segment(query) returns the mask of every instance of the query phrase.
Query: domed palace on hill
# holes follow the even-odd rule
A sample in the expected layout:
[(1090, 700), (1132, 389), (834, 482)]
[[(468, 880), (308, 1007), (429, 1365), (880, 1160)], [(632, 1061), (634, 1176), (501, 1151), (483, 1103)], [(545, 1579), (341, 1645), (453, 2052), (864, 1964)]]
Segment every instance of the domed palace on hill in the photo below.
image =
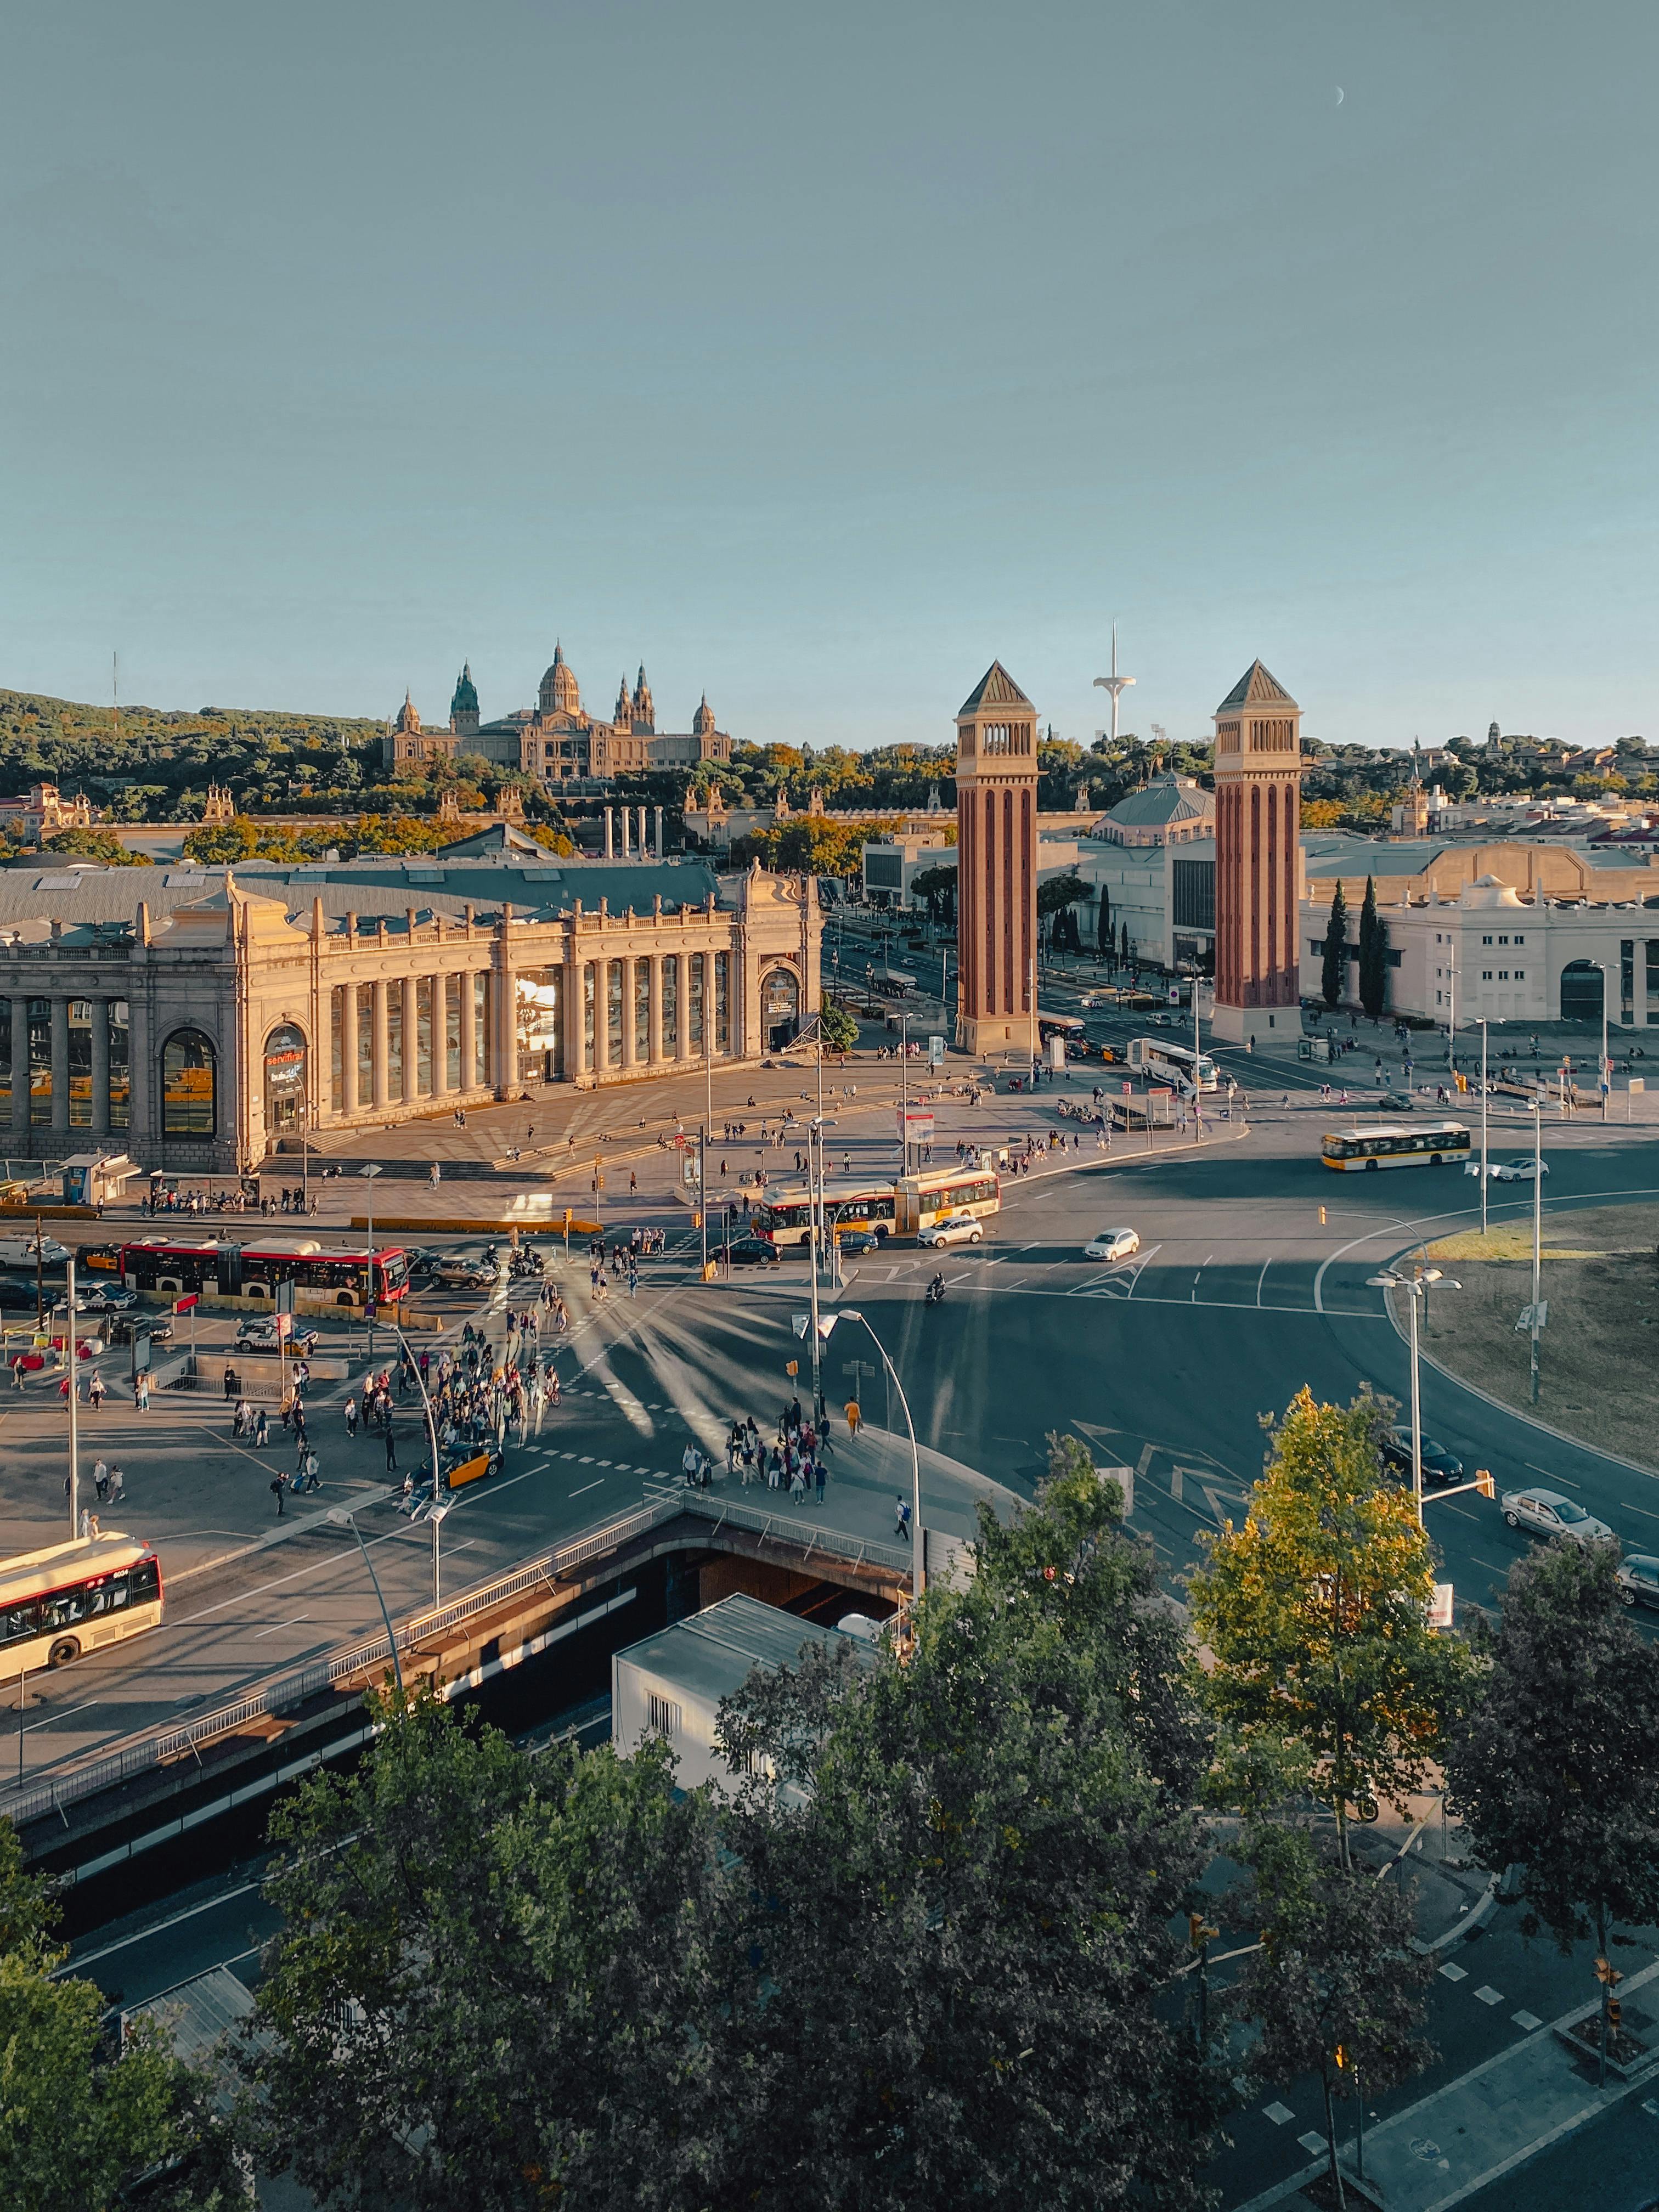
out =
[(691, 767), (703, 761), (729, 761), (732, 740), (718, 728), (705, 694), (684, 733), (657, 731), (653, 701), (642, 665), (632, 686), (623, 676), (610, 720), (597, 719), (584, 708), (576, 676), (556, 644), (553, 659), (540, 680), (537, 703), (486, 723), (481, 720), (477, 693), (468, 663), (456, 684), (447, 728), (425, 727), (409, 695), (386, 731), (383, 758), (388, 768), (468, 754), (523, 772), (550, 786), (604, 787), (623, 774)]

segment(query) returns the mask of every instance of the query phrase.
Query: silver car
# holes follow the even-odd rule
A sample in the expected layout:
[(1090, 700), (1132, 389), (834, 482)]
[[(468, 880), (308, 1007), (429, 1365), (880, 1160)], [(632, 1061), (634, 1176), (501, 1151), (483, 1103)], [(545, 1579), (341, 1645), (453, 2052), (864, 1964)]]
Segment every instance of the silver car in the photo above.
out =
[(1536, 1488), (1504, 1493), (1500, 1502), (1506, 1525), (1548, 1537), (1566, 1537), (1583, 1544), (1612, 1540), (1613, 1533), (1609, 1527), (1566, 1497), (1546, 1489)]
[(1659, 1559), (1650, 1555), (1627, 1555), (1617, 1569), (1615, 1577), (1620, 1596), (1626, 1606), (1633, 1607), (1639, 1602), (1659, 1607)]

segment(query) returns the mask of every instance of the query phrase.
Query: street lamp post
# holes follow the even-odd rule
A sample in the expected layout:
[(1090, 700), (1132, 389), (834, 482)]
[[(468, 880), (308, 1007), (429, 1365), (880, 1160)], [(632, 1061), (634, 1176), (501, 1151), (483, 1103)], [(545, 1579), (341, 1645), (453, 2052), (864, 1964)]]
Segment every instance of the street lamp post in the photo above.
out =
[(325, 1518), (331, 1525), (349, 1527), (358, 1541), (381, 1611), (389, 1641), (395, 1681), (400, 1694), (404, 1687), (395, 1632), (370, 1554), (352, 1514), (341, 1507), (331, 1507), (325, 1511)]
[(433, 1604), (435, 1610), (441, 1602), (441, 1570), (440, 1524), (450, 1507), (441, 1495), (442, 1480), (435, 1418), (426, 1382), (400, 1328), (395, 1322), (392, 1325), (404, 1358), (414, 1374), (421, 1395), (428, 1429), (433, 1476), (431, 1520), (433, 1523)]
[(923, 1594), (925, 1586), (925, 1565), (921, 1511), (921, 1496), (919, 1451), (908, 1401), (896, 1370), (879, 1338), (860, 1310), (844, 1309), (829, 1316), (823, 1328), (826, 1337), (839, 1319), (856, 1322), (863, 1326), (878, 1352), (891, 1386), (896, 1390), (905, 1420), (912, 1462), (912, 1576), (913, 1608)]
[(75, 1259), (72, 1253), (66, 1261), (66, 1310), (64, 1354), (69, 1382), (68, 1396), (69, 1494), (71, 1541), (79, 1536), (78, 1453), (78, 1380), (76, 1373), (76, 1297)]
[(366, 1272), (365, 1304), (368, 1363), (372, 1368), (374, 1361), (374, 1340), (375, 1305), (374, 1251), (373, 1228), (373, 1180), (383, 1171), (378, 1164), (370, 1163), (359, 1170), (366, 1183), (368, 1261)]
[(1488, 1023), (1484, 1016), (1480, 1021), (1482, 1040), (1481, 1060), (1481, 1130), (1480, 1188), (1481, 1232), (1483, 1237), (1488, 1231)]
[[(808, 1149), (811, 1315), (812, 1341), (812, 1395), (815, 1423), (821, 1423), (823, 1413), (821, 1362), (823, 1339), (820, 1331), (819, 1286), (819, 1249), (826, 1233), (824, 1195), (823, 1131), (836, 1123), (820, 1112), (810, 1124)], [(815, 1141), (817, 1160), (816, 1183), (813, 1179), (812, 1156)]]
[(1543, 1100), (1536, 1096), (1534, 1102), (1534, 1134), (1532, 1278), (1532, 1292), (1529, 1313), (1529, 1379), (1530, 1403), (1538, 1405), (1540, 1394), (1540, 1355), (1541, 1325), (1540, 1296), (1541, 1287), (1541, 1214)]
[(1410, 1317), (1409, 1329), (1412, 1475), (1413, 1494), (1419, 1526), (1423, 1522), (1424, 1500), (1421, 1449), (1420, 1382), (1418, 1303), (1425, 1300), (1430, 1285), (1438, 1285), (1448, 1290), (1461, 1290), (1461, 1285), (1443, 1275), (1442, 1269), (1421, 1267), (1407, 1275), (1389, 1269), (1367, 1279), (1370, 1287), (1405, 1289), (1408, 1296)]

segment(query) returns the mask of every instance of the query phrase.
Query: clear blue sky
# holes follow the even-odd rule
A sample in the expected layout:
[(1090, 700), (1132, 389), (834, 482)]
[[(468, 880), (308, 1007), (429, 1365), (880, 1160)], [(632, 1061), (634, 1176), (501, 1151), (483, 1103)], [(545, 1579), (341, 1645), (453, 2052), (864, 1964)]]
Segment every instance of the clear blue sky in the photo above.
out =
[(1109, 619), (1121, 622), (1127, 727), (1190, 737), (1258, 652), (1327, 738), (1401, 743), (1486, 728), (1656, 738), (1654, 118), (1659, 18), (1651, 0), (1141, 0), (1014, 8), (842, 0), (835, 8), (287, 0), (264, 8), (92, 1), (9, 12), (0, 154), (0, 684), (101, 700), (116, 647), (129, 700), (385, 714), (404, 694), (437, 720), (469, 655), (487, 715), (527, 702), (558, 637), (597, 708), (643, 658), (665, 726), (684, 728), (702, 689), (737, 737), (821, 743), (937, 739), (992, 655), (1000, 656), (1062, 734), (1088, 738), (1103, 720)]

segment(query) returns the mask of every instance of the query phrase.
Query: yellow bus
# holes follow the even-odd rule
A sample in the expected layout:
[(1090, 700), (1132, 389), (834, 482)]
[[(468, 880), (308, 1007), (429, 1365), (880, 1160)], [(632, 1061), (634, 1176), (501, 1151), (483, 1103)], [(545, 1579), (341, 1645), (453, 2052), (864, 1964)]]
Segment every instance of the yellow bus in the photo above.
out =
[(1416, 1124), (1387, 1123), (1357, 1125), (1346, 1133), (1328, 1133), (1322, 1139), (1322, 1157), (1325, 1167), (1340, 1171), (1366, 1170), (1418, 1164), (1434, 1166), (1466, 1158), (1470, 1151), (1470, 1133), (1466, 1126), (1454, 1122)]
[(147, 1543), (112, 1530), (0, 1559), (0, 1680), (71, 1662), (84, 1653), (159, 1626), (164, 1610), (160, 1562)]
[(947, 1217), (968, 1213), (981, 1219), (999, 1212), (1001, 1204), (1000, 1177), (992, 1169), (964, 1164), (953, 1167), (926, 1170), (915, 1176), (901, 1178), (894, 1186), (897, 1199), (897, 1227), (901, 1234), (914, 1235)]

